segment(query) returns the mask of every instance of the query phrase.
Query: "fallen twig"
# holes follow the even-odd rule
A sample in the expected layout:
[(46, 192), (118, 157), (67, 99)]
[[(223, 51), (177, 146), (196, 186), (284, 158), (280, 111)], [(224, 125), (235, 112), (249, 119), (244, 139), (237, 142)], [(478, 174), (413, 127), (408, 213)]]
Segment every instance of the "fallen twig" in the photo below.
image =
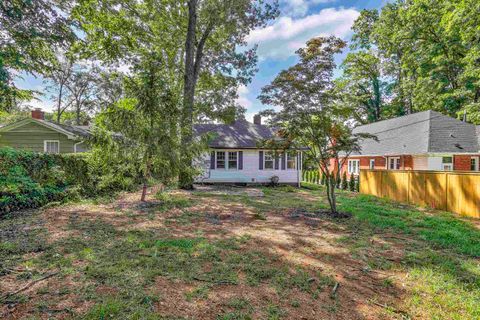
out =
[(334, 286), (330, 295), (331, 300), (332, 299), (335, 299), (336, 298), (336, 294), (338, 289), (340, 285), (339, 281), (338, 283), (337, 281)]
[(35, 284), (39, 282), (43, 281), (56, 275), (60, 272), (58, 271), (46, 275), (29, 283), (23, 287), (13, 292), (9, 293), (6, 294), (0, 297), (0, 300), (3, 300), (13, 295), (15, 295), (26, 290)]

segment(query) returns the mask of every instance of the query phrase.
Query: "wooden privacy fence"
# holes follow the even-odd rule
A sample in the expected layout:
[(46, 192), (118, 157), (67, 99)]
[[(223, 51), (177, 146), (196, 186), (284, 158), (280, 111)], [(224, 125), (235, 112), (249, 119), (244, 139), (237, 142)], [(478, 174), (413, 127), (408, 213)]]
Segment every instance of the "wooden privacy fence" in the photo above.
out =
[(452, 212), (476, 218), (480, 218), (480, 173), (464, 172), (420, 171), (410, 171), (364, 170), (362, 169), (360, 173), (360, 192), (366, 194), (374, 195), (380, 197), (385, 197), (396, 201), (415, 204), (421, 206), (428, 206), (438, 209)]

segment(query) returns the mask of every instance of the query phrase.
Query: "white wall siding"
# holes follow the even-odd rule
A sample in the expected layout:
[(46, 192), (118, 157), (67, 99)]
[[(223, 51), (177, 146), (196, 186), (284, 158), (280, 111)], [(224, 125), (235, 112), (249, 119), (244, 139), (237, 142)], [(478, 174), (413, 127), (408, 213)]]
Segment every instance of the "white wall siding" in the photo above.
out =
[(413, 170), (429, 170), (428, 167), (428, 157), (424, 156), (413, 156)]
[[(259, 170), (259, 150), (246, 150), (237, 150), (239, 151), (243, 151), (243, 170), (213, 169), (209, 169), (210, 154), (205, 155), (205, 173), (196, 179), (198, 182), (203, 181), (203, 182), (232, 183), (269, 183), (272, 176), (279, 176), (279, 183), (297, 183), (301, 177), (301, 171), (299, 170), (289, 169), (281, 170), (281, 163), (278, 170)], [(225, 150), (228, 151), (238, 151), (236, 150)]]
[(434, 171), (443, 170), (442, 161), (442, 156), (413, 156), (413, 169), (416, 170), (430, 170)]
[(430, 157), (428, 157), (428, 170), (443, 170), (442, 167), (442, 157), (438, 157), (432, 156)]

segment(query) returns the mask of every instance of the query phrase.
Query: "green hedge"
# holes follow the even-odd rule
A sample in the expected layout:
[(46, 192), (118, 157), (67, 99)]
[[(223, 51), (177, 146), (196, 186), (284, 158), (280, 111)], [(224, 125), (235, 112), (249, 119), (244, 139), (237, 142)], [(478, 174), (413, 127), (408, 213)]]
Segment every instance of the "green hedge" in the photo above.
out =
[(19, 209), (37, 207), (51, 201), (56, 201), (65, 197), (66, 186), (64, 174), (58, 169), (55, 158), (49, 155), (15, 150), (8, 148), (2, 148), (0, 151), (0, 212), (7, 212)]
[(132, 190), (139, 185), (139, 176), (134, 167), (118, 163), (111, 163), (105, 164), (94, 154), (88, 153), (84, 154), (52, 155), (19, 150), (8, 148), (0, 148), (0, 215), (12, 211), (28, 208), (35, 208), (53, 201), (62, 201), (84, 197), (93, 197), (112, 193), (122, 190)]

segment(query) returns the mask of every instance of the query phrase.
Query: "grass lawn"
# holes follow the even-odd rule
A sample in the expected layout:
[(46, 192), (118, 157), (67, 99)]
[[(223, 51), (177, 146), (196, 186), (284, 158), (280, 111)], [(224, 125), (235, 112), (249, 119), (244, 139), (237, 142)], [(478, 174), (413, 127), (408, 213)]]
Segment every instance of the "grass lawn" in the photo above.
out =
[(353, 214), (351, 219), (333, 220), (314, 212), (326, 207), (326, 199), (320, 187), (306, 184), (301, 190), (289, 187), (262, 188), (263, 198), (244, 193), (226, 194), (204, 190), (189, 192), (173, 191), (145, 204), (138, 202), (139, 194), (125, 194), (114, 200), (97, 203), (86, 202), (12, 214), (0, 219), (0, 319), (40, 319), (55, 318), (102, 319), (480, 319), (480, 222), (456, 217), (452, 214), (407, 206), (368, 196), (339, 192), (339, 210)]

